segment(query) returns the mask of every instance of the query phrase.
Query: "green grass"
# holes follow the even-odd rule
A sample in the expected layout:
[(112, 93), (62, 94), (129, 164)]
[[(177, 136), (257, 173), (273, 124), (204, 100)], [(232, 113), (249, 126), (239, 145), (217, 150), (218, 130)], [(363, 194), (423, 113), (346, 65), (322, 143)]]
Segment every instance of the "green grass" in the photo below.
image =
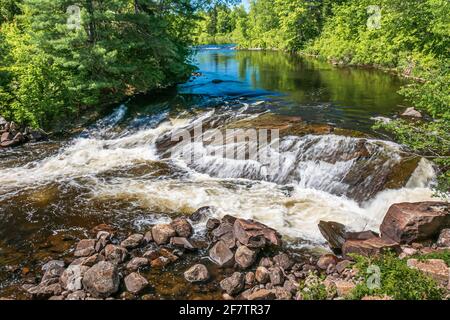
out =
[[(366, 296), (380, 296), (387, 295), (396, 300), (442, 300), (444, 293), (444, 289), (440, 288), (435, 281), (418, 270), (412, 269), (407, 266), (406, 260), (399, 259), (395, 254), (390, 253), (372, 258), (368, 258), (359, 256), (355, 256), (356, 264), (355, 266), (359, 271), (362, 281), (353, 291), (350, 298), (359, 300)], [(379, 266), (381, 274), (381, 287), (374, 289), (368, 288), (367, 284), (373, 274), (365, 272), (372, 265)]]

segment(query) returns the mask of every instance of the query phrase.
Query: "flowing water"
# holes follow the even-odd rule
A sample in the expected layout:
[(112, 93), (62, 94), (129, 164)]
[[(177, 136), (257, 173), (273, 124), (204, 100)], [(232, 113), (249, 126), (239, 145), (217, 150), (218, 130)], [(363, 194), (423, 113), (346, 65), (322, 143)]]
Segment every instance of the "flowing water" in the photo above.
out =
[[(205, 48), (198, 50), (194, 60), (202, 74), (179, 86), (177, 92), (157, 96), (140, 96), (118, 107), (110, 114), (69, 139), (28, 145), (12, 150), (0, 150), (0, 294), (17, 296), (16, 287), (29, 272), (36, 271), (46, 259), (67, 256), (76, 239), (87, 236), (89, 229), (101, 223), (108, 223), (123, 231), (145, 231), (150, 225), (180, 215), (189, 215), (202, 206), (212, 206), (217, 217), (227, 214), (258, 220), (280, 231), (291, 246), (321, 246), (325, 243), (316, 226), (320, 220), (338, 221), (356, 230), (377, 230), (388, 207), (395, 202), (431, 200), (433, 195), (430, 186), (435, 178), (434, 167), (426, 160), (410, 155), (404, 147), (388, 141), (371, 129), (374, 117), (393, 117), (400, 111), (402, 102), (396, 92), (401, 84), (399, 79), (377, 71), (335, 67), (319, 61), (280, 53), (236, 51), (229, 47)], [(196, 141), (181, 146), (170, 138), (184, 129), (191, 133), (200, 122), (204, 126), (203, 138), (215, 128), (223, 132), (230, 128), (280, 128), (279, 149), (267, 144), (265, 152), (277, 156), (279, 166), (273, 171), (260, 159), (237, 159), (225, 158), (213, 152), (217, 146)], [(150, 276), (175, 286), (170, 290), (159, 292), (160, 297), (169, 298), (186, 296), (203, 297), (203, 293), (189, 286), (179, 289), (179, 278), (169, 273), (161, 277), (157, 273)], [(188, 162), (181, 156), (187, 149), (199, 156), (195, 162)], [(242, 148), (246, 146), (233, 140), (226, 148)]]

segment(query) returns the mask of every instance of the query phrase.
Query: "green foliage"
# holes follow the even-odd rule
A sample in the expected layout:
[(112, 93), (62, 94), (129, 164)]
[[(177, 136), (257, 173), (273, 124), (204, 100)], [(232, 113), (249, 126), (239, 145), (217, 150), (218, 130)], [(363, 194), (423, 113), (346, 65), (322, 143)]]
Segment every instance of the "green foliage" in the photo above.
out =
[(327, 290), (321, 278), (311, 272), (304, 281), (300, 285), (299, 292), (303, 300), (326, 300), (328, 296)]
[[(368, 258), (360, 256), (355, 256), (356, 262), (355, 266), (359, 271), (359, 275), (362, 276), (363, 280), (352, 292), (351, 298), (359, 300), (365, 296), (382, 296), (386, 295), (391, 297), (396, 300), (440, 300), (443, 298), (444, 290), (440, 288), (436, 282), (418, 270), (409, 268), (404, 260), (398, 258), (392, 253), (388, 253), (383, 255), (372, 258)], [(379, 266), (381, 273), (381, 284), (380, 288), (374, 289), (369, 289), (367, 285), (372, 274), (365, 271), (372, 265)]]
[(193, 69), (187, 62), (190, 56), (191, 32), (196, 23), (198, 6), (230, 2), (225, 0), (166, 0), (157, 2), (150, 0), (82, 0), (75, 3), (82, 11), (80, 28), (70, 28), (68, 22), (71, 15), (68, 9), (74, 2), (70, 0), (23, 0), (19, 7), (17, 1), (0, 0), (0, 51), (2, 58), (0, 65), (0, 112), (14, 120), (37, 126), (48, 127), (57, 119), (64, 119), (68, 121), (78, 113), (90, 107), (115, 103), (131, 95), (173, 85), (184, 80)]
[(423, 261), (423, 260), (432, 259), (439, 259), (443, 260), (450, 268), (450, 250), (441, 250), (443, 251), (434, 252), (426, 254), (416, 255), (415, 258), (416, 258)]

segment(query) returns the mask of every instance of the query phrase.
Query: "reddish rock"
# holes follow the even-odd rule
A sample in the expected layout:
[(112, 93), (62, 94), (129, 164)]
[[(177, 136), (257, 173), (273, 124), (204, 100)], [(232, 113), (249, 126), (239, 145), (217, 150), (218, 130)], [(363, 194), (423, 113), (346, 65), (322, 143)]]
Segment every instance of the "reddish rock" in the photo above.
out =
[(338, 262), (338, 258), (335, 255), (331, 254), (325, 254), (320, 257), (317, 263), (318, 268), (322, 269), (323, 270), (327, 270), (330, 265), (336, 266)]
[(236, 242), (234, 234), (233, 225), (227, 222), (223, 222), (225, 223), (221, 223), (218, 227), (214, 229), (212, 233), (214, 242), (215, 241), (220, 241), (218, 240), (225, 242), (230, 249), (234, 248), (236, 246)]
[(341, 250), (342, 247), (346, 240), (345, 236), (346, 234), (346, 228), (343, 224), (335, 222), (320, 221), (318, 226), (321, 233), (327, 241), (331, 249), (336, 250)]
[(417, 269), (428, 275), (444, 286), (446, 286), (449, 284), (449, 280), (450, 272), (448, 267), (444, 260), (436, 259), (429, 259), (421, 261), (417, 259), (408, 259), (407, 264), (410, 268)]
[(406, 243), (419, 242), (437, 237), (442, 229), (450, 226), (450, 204), (443, 202), (421, 202), (419, 203), (401, 203), (392, 205), (386, 215), (380, 228), (382, 236), (393, 240), (400, 243)]
[(270, 281), (270, 273), (266, 267), (261, 266), (256, 269), (255, 276), (256, 281), (257, 281), (261, 284), (265, 284)]
[(236, 295), (242, 291), (244, 287), (245, 283), (245, 278), (243, 274), (238, 272), (234, 272), (233, 275), (221, 281), (220, 284), (221, 288), (228, 294), (232, 296)]
[(138, 274), (133, 272), (134, 273), (132, 273), (125, 277), (124, 281), (127, 291), (128, 291), (134, 294), (138, 294), (139, 293), (147, 287), (149, 283), (148, 282), (145, 278)]
[(207, 221), (206, 227), (208, 231), (212, 231), (219, 227), (220, 223), (221, 223), (219, 219), (212, 218)]
[(284, 270), (289, 270), (294, 265), (294, 261), (290, 259), (289, 255), (286, 254), (286, 253), (282, 253), (273, 257), (273, 263), (277, 266), (278, 266)]
[(259, 289), (252, 293), (246, 298), (249, 300), (255, 301), (262, 300), (273, 300), (276, 298), (276, 294), (271, 290), (263, 289)]
[(269, 273), (270, 281), (273, 286), (278, 286), (283, 284), (285, 279), (283, 271), (280, 267), (274, 267), (269, 269)]
[(131, 271), (136, 271), (143, 267), (148, 266), (149, 266), (149, 262), (148, 259), (139, 257), (135, 257), (127, 264), (126, 268)]
[(151, 261), (151, 267), (154, 268), (161, 269), (172, 263), (171, 262), (170, 259), (167, 258), (163, 256), (161, 256)]
[(231, 266), (234, 262), (234, 255), (233, 253), (228, 246), (224, 241), (219, 241), (210, 249), (209, 254), (209, 256), (212, 261), (218, 265), (222, 267), (225, 266)]
[(344, 280), (337, 280), (333, 282), (336, 287), (336, 290), (339, 297), (347, 297), (353, 290), (356, 286), (353, 282)]
[(5, 132), (1, 134), (0, 142), (2, 143), (4, 142), (13, 140), (13, 137), (11, 133), (9, 132)]
[(268, 244), (276, 246), (281, 246), (282, 243), (281, 236), (276, 230), (270, 228), (265, 225), (258, 222), (251, 220), (237, 219), (234, 223), (234, 234), (237, 240), (241, 243), (251, 248), (261, 248)]
[(83, 279), (83, 285), (86, 290), (94, 297), (101, 298), (105, 298), (117, 292), (119, 288), (120, 277), (118, 271), (117, 266), (109, 262), (101, 261), (85, 272)]
[(179, 217), (172, 221), (171, 226), (175, 229), (176, 233), (179, 237), (189, 238), (192, 234), (193, 233), (193, 229), (191, 225), (188, 220), (184, 217)]
[(153, 240), (159, 245), (165, 244), (169, 243), (171, 237), (175, 237), (177, 234), (176, 235), (176, 230), (169, 224), (159, 224), (161, 225), (157, 225), (152, 228), (152, 232)]
[(208, 280), (210, 276), (207, 267), (202, 264), (197, 264), (192, 267), (185, 272), (184, 275), (185, 279), (189, 282), (193, 283), (204, 282)]
[(376, 232), (371, 231), (351, 232), (347, 230), (346, 226), (340, 223), (334, 222), (320, 221), (318, 226), (321, 233), (327, 241), (329, 245), (332, 250), (337, 252), (341, 252), (343, 244), (348, 240), (366, 240), (380, 237)]
[(120, 263), (125, 261), (128, 255), (128, 251), (124, 248), (120, 246), (110, 244), (105, 247), (104, 251), (105, 259), (116, 264)]
[(236, 262), (241, 268), (246, 269), (253, 265), (256, 260), (256, 256), (257, 256), (256, 252), (243, 245), (236, 250), (235, 256), (235, 260)]
[(187, 239), (183, 237), (172, 237), (170, 241), (170, 244), (176, 247), (184, 248), (185, 249), (190, 250), (194, 250), (195, 248), (194, 244), (192, 243)]
[(445, 229), (441, 231), (439, 238), (437, 242), (437, 245), (440, 247), (450, 247), (450, 229)]
[(247, 272), (245, 275), (245, 284), (250, 286), (254, 284), (255, 282), (255, 273), (253, 272)]
[(347, 240), (342, 248), (343, 254), (346, 259), (351, 259), (350, 254), (355, 254), (369, 257), (370, 256), (374, 256), (384, 252), (390, 250), (400, 253), (401, 249), (399, 244), (395, 242), (388, 239), (376, 238), (365, 240)]
[(95, 253), (96, 252), (95, 248), (96, 240), (92, 239), (85, 239), (80, 241), (79, 242), (75, 250), (74, 255), (76, 257), (87, 257)]
[(122, 240), (121, 246), (127, 249), (134, 249), (140, 246), (143, 242), (144, 236), (141, 234), (133, 234), (123, 241)]
[(109, 232), (105, 231), (99, 231), (96, 236), (96, 240), (95, 249), (96, 252), (99, 252), (105, 248), (108, 243), (109, 245), (112, 236)]

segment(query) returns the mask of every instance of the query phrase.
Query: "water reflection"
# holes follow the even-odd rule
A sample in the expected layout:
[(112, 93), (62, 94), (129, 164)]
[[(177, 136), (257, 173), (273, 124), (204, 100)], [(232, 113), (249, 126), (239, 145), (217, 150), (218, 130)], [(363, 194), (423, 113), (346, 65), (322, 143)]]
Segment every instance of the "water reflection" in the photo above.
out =
[(285, 114), (298, 115), (315, 122), (332, 123), (344, 127), (369, 131), (373, 122), (370, 118), (376, 116), (393, 116), (398, 112), (403, 99), (396, 93), (403, 82), (396, 77), (377, 70), (372, 70), (334, 66), (326, 62), (291, 54), (276, 52), (250, 51), (237, 51), (226, 47), (219, 50), (210, 50), (200, 49), (196, 55), (194, 60), (203, 75), (180, 87), (182, 93), (237, 97), (241, 96), (254, 97), (265, 96), (274, 97), (278, 104), (278, 112)]

